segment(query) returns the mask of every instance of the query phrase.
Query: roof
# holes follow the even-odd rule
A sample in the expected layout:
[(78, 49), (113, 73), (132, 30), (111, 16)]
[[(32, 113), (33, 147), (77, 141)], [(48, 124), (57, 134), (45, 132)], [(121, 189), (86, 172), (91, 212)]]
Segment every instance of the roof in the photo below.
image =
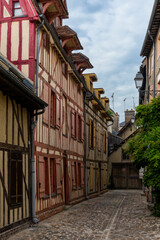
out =
[(131, 120), (129, 121), (122, 127), (118, 133), (119, 136), (130, 124), (134, 124), (130, 122), (132, 121)]
[(9, 96), (16, 100), (18, 104), (19, 103), (31, 111), (45, 108), (45, 107), (49, 105), (46, 103), (37, 96), (36, 95), (33, 91), (33, 87), (30, 81), (12, 64), (1, 54), (0, 55), (0, 89), (3, 93), (4, 94)]
[(71, 55), (73, 62), (78, 63), (83, 63), (83, 65), (81, 66), (82, 68), (84, 64), (84, 66), (84, 67), (89, 68), (93, 68), (93, 65), (90, 63), (89, 58), (84, 55), (85, 54), (79, 53), (72, 53)]
[(91, 82), (97, 82), (98, 80), (98, 79), (95, 73), (86, 73), (88, 74), (83, 74), (84, 78), (87, 79), (85, 78), (89, 78), (93, 81)]
[(104, 94), (105, 92), (103, 88), (95, 88), (93, 89), (97, 91), (101, 94)]
[(75, 32), (69, 27), (65, 25), (66, 26), (56, 27), (56, 29), (57, 33), (59, 37), (60, 37), (62, 41), (64, 41), (62, 45), (64, 45), (67, 49), (72, 51), (75, 50), (79, 50), (83, 49), (83, 48), (80, 42), (76, 32)]
[[(143, 56), (148, 56), (152, 47), (153, 43), (153, 42), (151, 38), (152, 37), (154, 40), (157, 34), (158, 28), (159, 30), (160, 20), (160, 0), (155, 0), (153, 8), (150, 19), (149, 23), (145, 37), (143, 45), (141, 51), (140, 55)], [(149, 35), (149, 31), (151, 35), (151, 37)]]

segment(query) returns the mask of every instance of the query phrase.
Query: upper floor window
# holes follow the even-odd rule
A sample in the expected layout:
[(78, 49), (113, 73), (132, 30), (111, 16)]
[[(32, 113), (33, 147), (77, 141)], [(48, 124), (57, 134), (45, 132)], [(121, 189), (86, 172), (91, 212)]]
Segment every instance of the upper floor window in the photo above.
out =
[(49, 52), (50, 45), (49, 44), (49, 36), (45, 31), (43, 34), (43, 46), (45, 47), (48, 52)]
[(64, 62), (62, 62), (62, 71), (63, 75), (67, 78), (67, 74), (68, 70), (67, 64)]
[(14, 1), (13, 4), (13, 15), (16, 16), (22, 16), (23, 14), (19, 1)]

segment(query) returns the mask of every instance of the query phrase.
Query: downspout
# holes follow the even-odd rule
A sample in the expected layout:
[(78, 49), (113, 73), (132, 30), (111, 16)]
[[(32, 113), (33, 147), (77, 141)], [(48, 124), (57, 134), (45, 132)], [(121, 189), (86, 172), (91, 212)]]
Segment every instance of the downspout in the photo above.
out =
[(86, 142), (87, 144), (86, 137), (86, 93), (85, 91), (83, 95), (84, 107), (84, 159), (85, 175), (85, 198), (87, 201), (88, 197), (88, 189), (87, 174), (87, 164), (86, 149)]
[[(40, 112), (38, 113), (36, 110), (36, 114), (33, 115), (31, 119), (31, 164), (31, 170), (32, 188), (32, 219), (33, 223), (37, 224), (39, 222), (36, 216), (36, 208), (35, 197), (36, 193), (35, 188), (35, 181), (36, 177), (35, 170), (35, 166), (34, 149), (34, 130), (36, 126), (38, 119), (38, 115), (43, 114), (45, 110), (45, 108)], [(39, 63), (39, 42), (40, 30), (41, 28), (44, 24), (44, 20), (42, 20), (42, 23), (38, 26), (37, 31), (37, 54), (36, 71), (36, 94), (38, 97), (38, 81)], [(41, 18), (44, 15), (40, 15)], [(34, 121), (34, 117), (35, 115), (35, 119)]]
[(153, 98), (155, 98), (155, 42), (152, 36), (151, 35), (150, 30), (148, 30), (148, 34), (153, 43)]

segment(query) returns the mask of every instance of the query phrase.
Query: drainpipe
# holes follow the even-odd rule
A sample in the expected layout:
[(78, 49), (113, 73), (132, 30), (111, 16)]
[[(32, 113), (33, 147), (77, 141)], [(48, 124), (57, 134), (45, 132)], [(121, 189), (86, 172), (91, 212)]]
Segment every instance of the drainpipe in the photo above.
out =
[(150, 30), (148, 30), (148, 34), (153, 43), (153, 98), (155, 98), (155, 42), (152, 36), (151, 35)]
[(87, 164), (86, 149), (86, 141), (87, 143), (86, 138), (86, 93), (85, 91), (83, 95), (84, 107), (84, 159), (85, 175), (85, 198), (87, 201), (88, 197), (88, 188), (87, 184), (88, 186), (87, 177)]
[[(35, 187), (35, 181), (36, 177), (35, 172), (35, 166), (34, 149), (34, 130), (36, 126), (38, 119), (38, 115), (43, 114), (45, 110), (45, 108), (40, 112), (38, 113), (36, 110), (36, 114), (31, 118), (31, 170), (32, 188), (32, 219), (33, 223), (37, 224), (39, 222), (36, 216), (36, 211), (35, 194), (36, 196)], [(38, 26), (37, 31), (37, 54), (36, 71), (36, 94), (38, 97), (38, 80), (39, 62), (39, 42), (40, 30), (41, 28), (44, 24), (44, 20), (42, 20), (42, 23)], [(44, 15), (40, 15), (41, 18)], [(34, 122), (34, 117), (35, 115), (35, 120)]]

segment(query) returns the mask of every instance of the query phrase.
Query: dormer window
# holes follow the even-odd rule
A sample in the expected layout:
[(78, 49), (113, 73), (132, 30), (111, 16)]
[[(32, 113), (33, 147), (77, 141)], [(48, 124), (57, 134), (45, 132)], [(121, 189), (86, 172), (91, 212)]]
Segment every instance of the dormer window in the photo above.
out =
[(19, 1), (14, 1), (13, 4), (13, 15), (16, 16), (22, 16), (23, 14), (22, 9), (21, 11), (21, 7)]

